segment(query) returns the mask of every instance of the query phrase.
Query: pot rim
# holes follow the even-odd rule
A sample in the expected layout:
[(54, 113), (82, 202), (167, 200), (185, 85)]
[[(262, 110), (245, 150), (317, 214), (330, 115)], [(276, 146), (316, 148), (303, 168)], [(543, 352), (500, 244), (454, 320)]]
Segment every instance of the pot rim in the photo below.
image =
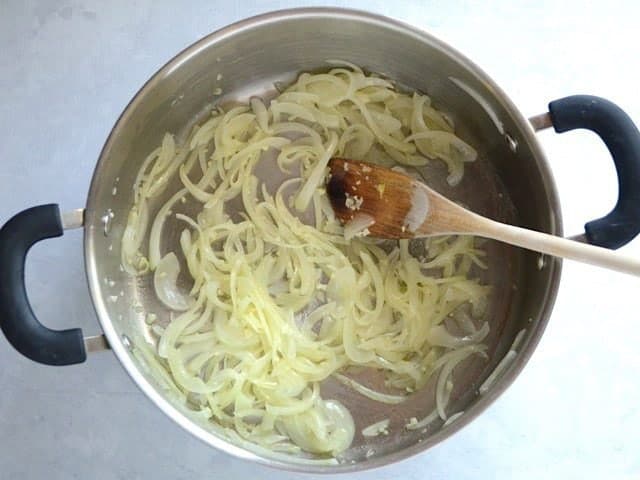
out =
[(530, 124), (500, 87), (481, 69), (461, 53), (425, 31), (396, 19), (360, 10), (331, 7), (310, 7), (278, 10), (243, 19), (220, 29), (200, 39), (180, 52), (157, 71), (140, 89), (129, 102), (114, 125), (101, 151), (91, 182), (87, 201), (84, 240), (85, 265), (90, 293), (99, 321), (111, 347), (125, 370), (136, 384), (155, 405), (193, 436), (223, 452), (264, 465), (290, 471), (309, 473), (347, 473), (377, 468), (404, 460), (428, 449), (456, 433), (487, 409), (511, 384), (520, 373), (533, 353), (547, 325), (558, 292), (561, 270), (561, 260), (548, 262), (550, 279), (544, 296), (547, 300), (531, 334), (510, 368), (455, 422), (441, 429), (422, 442), (383, 456), (375, 456), (360, 462), (339, 464), (292, 462), (285, 455), (274, 457), (273, 452), (265, 450), (265, 457), (254, 452), (260, 448), (251, 447), (254, 451), (239, 446), (202, 428), (177, 409), (148, 382), (132, 358), (124, 340), (117, 332), (109, 316), (105, 301), (100, 293), (95, 246), (91, 238), (95, 230), (100, 228), (99, 213), (96, 209), (95, 200), (100, 181), (100, 167), (123, 126), (142, 99), (151, 92), (162, 79), (201, 51), (224, 39), (266, 24), (316, 17), (331, 17), (377, 25), (409, 36), (440, 50), (488, 86), (505, 109), (519, 125), (538, 163), (549, 198), (550, 207), (555, 220), (550, 233), (562, 236), (562, 220), (558, 193), (547, 159)]

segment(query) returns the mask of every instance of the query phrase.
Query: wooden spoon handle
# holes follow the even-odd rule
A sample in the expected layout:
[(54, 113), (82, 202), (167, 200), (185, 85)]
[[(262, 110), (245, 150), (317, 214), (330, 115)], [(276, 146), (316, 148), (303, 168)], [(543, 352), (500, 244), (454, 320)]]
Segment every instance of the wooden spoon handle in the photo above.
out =
[(488, 219), (476, 223), (477, 235), (494, 239), (535, 251), (610, 269), (629, 274), (640, 276), (640, 259), (620, 254), (608, 249), (574, 241), (548, 234), (496, 222)]
[(420, 186), (429, 196), (430, 213), (417, 233), (424, 235), (445, 234), (469, 234), (497, 240), (531, 250), (554, 256), (577, 261), (634, 275), (640, 276), (640, 259), (629, 257), (605, 248), (586, 244), (544, 233), (501, 223), (484, 217), (465, 209), (425, 186)]

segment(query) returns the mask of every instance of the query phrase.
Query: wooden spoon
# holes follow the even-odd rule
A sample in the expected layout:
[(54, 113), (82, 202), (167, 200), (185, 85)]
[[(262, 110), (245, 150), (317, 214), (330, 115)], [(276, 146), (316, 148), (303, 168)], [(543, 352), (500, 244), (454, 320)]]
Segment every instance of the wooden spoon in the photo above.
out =
[(355, 224), (360, 233), (375, 237), (391, 239), (404, 239), (437, 235), (467, 234), (490, 238), (535, 251), (640, 276), (640, 260), (621, 255), (610, 250), (523, 228), (512, 226), (488, 219), (472, 212), (447, 199), (424, 184), (406, 175), (389, 169), (358, 161), (334, 158), (329, 161), (330, 175), (327, 185), (327, 191), (334, 210), (340, 221), (347, 226)]

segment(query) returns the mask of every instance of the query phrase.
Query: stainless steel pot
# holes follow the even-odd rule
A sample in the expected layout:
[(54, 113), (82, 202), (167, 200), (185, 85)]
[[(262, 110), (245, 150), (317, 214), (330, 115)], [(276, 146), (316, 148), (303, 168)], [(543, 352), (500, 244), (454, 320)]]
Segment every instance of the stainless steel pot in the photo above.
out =
[[(343, 59), (395, 80), (400, 85), (429, 93), (438, 106), (456, 120), (457, 132), (479, 150), (479, 160), (469, 168), (461, 187), (449, 188), (435, 164), (420, 172), (435, 188), (490, 217), (558, 235), (562, 234), (561, 214), (555, 187), (544, 155), (535, 136), (535, 130), (552, 126), (558, 131), (587, 127), (599, 133), (612, 153), (619, 174), (620, 197), (615, 209), (605, 218), (587, 224), (582, 240), (614, 249), (631, 240), (640, 230), (640, 135), (624, 112), (598, 97), (571, 97), (550, 103), (550, 112), (527, 120), (485, 73), (455, 50), (426, 33), (393, 20), (361, 12), (336, 9), (298, 9), (267, 14), (234, 24), (198, 41), (169, 62), (145, 84), (120, 116), (104, 147), (95, 170), (85, 209), (60, 214), (56, 205), (39, 206), (19, 213), (0, 229), (0, 326), (13, 347), (33, 360), (55, 366), (83, 362), (87, 352), (111, 348), (140, 389), (173, 420), (204, 442), (238, 457), (286, 469), (313, 472), (340, 472), (360, 470), (394, 462), (429, 448), (466, 425), (496, 399), (521, 371), (542, 335), (554, 303), (560, 276), (560, 261), (493, 242), (487, 242), (490, 264), (486, 279), (495, 287), (490, 307), (489, 362), (469, 361), (456, 369), (450, 412), (464, 412), (449, 424), (436, 421), (424, 430), (409, 431), (401, 427), (408, 418), (425, 416), (433, 410), (433, 389), (425, 388), (400, 408), (381, 407), (329, 384), (327, 391), (359, 406), (354, 412), (358, 430), (383, 411), (391, 420), (392, 434), (368, 440), (359, 435), (338, 463), (330, 464), (308, 457), (278, 455), (226, 437), (177, 406), (131, 354), (132, 340), (148, 335), (144, 312), (159, 310), (149, 281), (131, 278), (120, 270), (120, 240), (132, 198), (132, 185), (141, 162), (168, 131), (184, 135), (214, 101), (246, 100), (250, 95), (269, 95), (277, 82), (291, 82), (299, 72), (322, 68), (328, 59)], [(40, 324), (31, 310), (24, 286), (24, 262), (29, 246), (42, 239), (61, 235), (67, 228), (84, 228), (86, 269), (91, 294), (104, 336), (84, 338), (80, 330), (52, 331)]]

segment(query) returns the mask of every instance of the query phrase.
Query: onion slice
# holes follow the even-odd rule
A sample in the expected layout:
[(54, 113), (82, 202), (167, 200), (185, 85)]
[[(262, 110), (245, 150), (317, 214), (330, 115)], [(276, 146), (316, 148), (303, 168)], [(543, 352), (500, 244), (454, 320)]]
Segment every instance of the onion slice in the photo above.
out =
[(170, 252), (163, 257), (157, 266), (154, 275), (154, 286), (156, 294), (163, 304), (169, 308), (176, 311), (187, 311), (192, 303), (190, 298), (178, 289), (176, 283), (177, 277), (180, 272), (180, 268), (178, 260), (174, 253)]
[(368, 228), (375, 223), (375, 219), (370, 215), (363, 213), (357, 213), (354, 218), (347, 222), (344, 227), (344, 238), (348, 241), (358, 236), (365, 236), (369, 234)]

